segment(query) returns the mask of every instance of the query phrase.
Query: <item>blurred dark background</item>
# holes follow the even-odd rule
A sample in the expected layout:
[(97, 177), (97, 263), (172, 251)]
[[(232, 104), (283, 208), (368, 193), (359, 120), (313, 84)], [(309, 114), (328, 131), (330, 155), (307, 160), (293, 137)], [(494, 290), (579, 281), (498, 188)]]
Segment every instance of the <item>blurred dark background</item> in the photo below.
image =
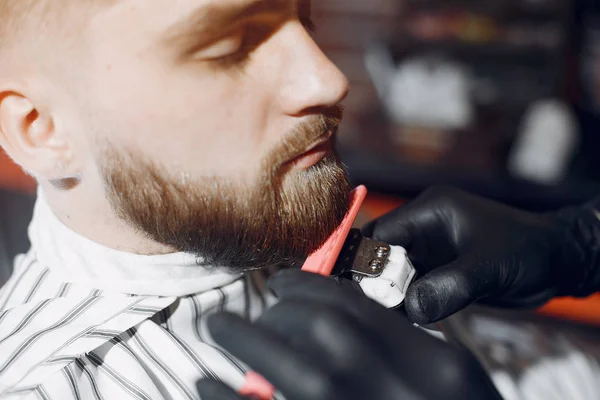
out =
[(432, 184), (449, 184), (520, 207), (542, 211), (588, 200), (600, 192), (600, 3), (592, 0), (369, 0), (321, 0), (313, 2), (316, 40), (352, 81), (352, 92), (346, 102), (346, 117), (340, 136), (340, 150), (355, 182), (366, 184), (372, 192), (410, 198)]

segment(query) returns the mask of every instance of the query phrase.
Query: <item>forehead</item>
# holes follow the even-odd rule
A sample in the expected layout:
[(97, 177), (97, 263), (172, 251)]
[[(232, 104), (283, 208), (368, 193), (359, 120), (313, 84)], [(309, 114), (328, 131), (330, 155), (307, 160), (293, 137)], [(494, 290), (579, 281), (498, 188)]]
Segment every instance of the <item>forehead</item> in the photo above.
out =
[[(186, 22), (206, 23), (213, 22), (222, 17), (242, 17), (247, 13), (267, 12), (271, 10), (281, 10), (294, 4), (296, 0), (151, 0), (121, 0), (101, 13), (97, 14), (90, 25), (91, 29), (100, 30), (109, 29), (115, 31), (120, 28), (125, 28), (130, 31), (141, 29), (148, 33), (166, 32), (171, 28), (176, 29)], [(221, 27), (227, 30), (227, 25)]]
[(147, 29), (160, 30), (173, 24), (196, 8), (208, 7), (219, 2), (227, 3), (232, 2), (236, 2), (239, 0), (154, 0), (150, 1), (142, 0), (122, 0), (117, 2), (112, 6), (95, 15), (92, 20), (89, 26), (92, 31), (99, 32), (113, 32), (127, 27), (130, 32), (140, 28)]

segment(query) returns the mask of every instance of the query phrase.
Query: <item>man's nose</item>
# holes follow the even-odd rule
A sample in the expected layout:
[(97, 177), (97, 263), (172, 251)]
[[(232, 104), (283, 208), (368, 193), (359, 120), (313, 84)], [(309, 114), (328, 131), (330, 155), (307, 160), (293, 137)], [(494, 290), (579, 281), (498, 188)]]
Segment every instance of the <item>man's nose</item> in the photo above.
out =
[(275, 89), (279, 92), (279, 106), (283, 108), (284, 112), (290, 115), (300, 115), (310, 113), (321, 108), (328, 108), (339, 104), (347, 95), (349, 91), (349, 82), (345, 76), (325, 55), (302, 26), (298, 23), (287, 25), (280, 34), (280, 40), (279, 45), (285, 47), (281, 61), (281, 76), (279, 88)]

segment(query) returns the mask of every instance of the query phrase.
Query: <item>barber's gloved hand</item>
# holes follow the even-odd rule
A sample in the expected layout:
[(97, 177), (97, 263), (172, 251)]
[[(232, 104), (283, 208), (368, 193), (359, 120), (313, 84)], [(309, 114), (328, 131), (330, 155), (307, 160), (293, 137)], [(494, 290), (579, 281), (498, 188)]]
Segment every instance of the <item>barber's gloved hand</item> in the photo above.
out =
[(478, 300), (491, 305), (509, 307), (536, 307), (559, 295), (587, 295), (597, 289), (598, 259), (595, 254), (600, 244), (598, 220), (589, 207), (566, 209), (556, 213), (538, 214), (521, 211), (450, 188), (437, 187), (427, 191), (415, 200), (369, 224), (363, 230), (364, 235), (407, 248), (409, 257), (422, 277), (409, 288), (405, 302), (407, 313), (410, 319), (419, 324), (428, 324), (442, 319)]
[[(270, 309), (254, 324), (230, 314), (222, 313), (209, 317), (208, 326), (216, 342), (268, 380), (289, 400), (376, 400), (500, 399), (487, 374), (469, 352), (446, 343), (415, 327), (400, 313), (386, 309), (366, 297), (353, 287), (328, 278), (295, 270), (279, 272), (269, 283), (280, 299), (280, 303)], [(243, 398), (223, 384), (208, 379), (198, 384), (202, 400), (237, 400)]]

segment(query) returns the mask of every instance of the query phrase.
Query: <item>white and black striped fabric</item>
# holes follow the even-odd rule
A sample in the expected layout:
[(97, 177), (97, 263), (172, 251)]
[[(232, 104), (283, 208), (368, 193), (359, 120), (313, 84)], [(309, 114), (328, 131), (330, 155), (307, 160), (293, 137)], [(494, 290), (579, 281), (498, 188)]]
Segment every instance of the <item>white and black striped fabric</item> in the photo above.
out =
[(100, 400), (199, 399), (195, 386), (196, 380), (206, 377), (222, 380), (234, 387), (241, 387), (247, 368), (227, 354), (211, 344), (203, 322), (206, 316), (216, 311), (226, 310), (255, 319), (264, 308), (266, 300), (260, 293), (261, 278), (258, 274), (241, 278), (230, 284), (203, 293), (179, 297), (136, 296), (111, 293), (76, 284), (61, 281), (31, 253), (19, 257), (14, 275), (0, 293), (0, 399), (55, 399), (60, 400), (81, 399)]
[(205, 324), (206, 316), (224, 309), (255, 320), (274, 300), (265, 288), (263, 273), (257, 272), (244, 276), (199, 267), (193, 257), (186, 255), (139, 256), (107, 249), (72, 232), (53, 215), (42, 196), (39, 195), (29, 233), (32, 248), (28, 253), (17, 257), (13, 274), (7, 284), (0, 289), (0, 400), (80, 400), (158, 400), (165, 399), (198, 400), (196, 381), (205, 377), (222, 380), (234, 388), (242, 387), (247, 367), (211, 343)]

